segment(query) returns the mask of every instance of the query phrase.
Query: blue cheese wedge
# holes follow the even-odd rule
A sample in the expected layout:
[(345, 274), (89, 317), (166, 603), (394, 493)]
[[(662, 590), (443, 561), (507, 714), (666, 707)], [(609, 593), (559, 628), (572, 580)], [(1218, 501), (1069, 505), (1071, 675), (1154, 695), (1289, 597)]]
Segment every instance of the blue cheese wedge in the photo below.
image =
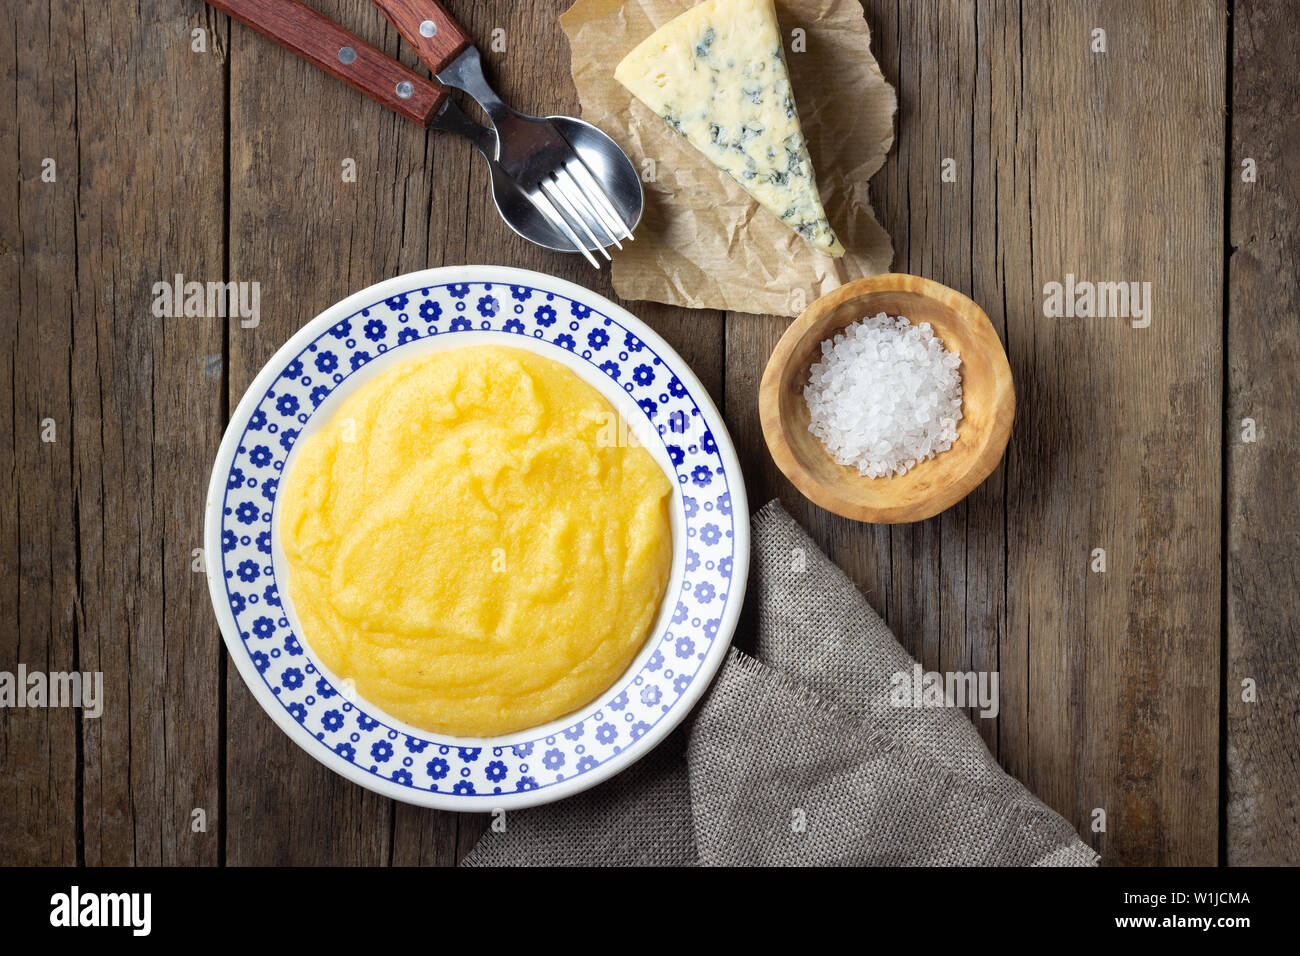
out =
[(793, 97), (773, 0), (706, 0), (661, 27), (627, 55), (615, 70), (615, 79), (816, 249), (834, 257), (845, 252), (832, 230), (819, 197), (814, 172)]

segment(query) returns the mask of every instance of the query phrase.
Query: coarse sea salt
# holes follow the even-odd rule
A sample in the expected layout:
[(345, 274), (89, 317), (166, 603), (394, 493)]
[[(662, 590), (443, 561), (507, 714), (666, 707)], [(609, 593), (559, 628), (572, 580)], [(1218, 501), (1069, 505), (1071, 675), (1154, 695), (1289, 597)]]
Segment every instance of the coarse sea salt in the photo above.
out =
[(854, 323), (822, 344), (822, 360), (812, 366), (804, 393), (811, 419), (808, 430), (818, 437), (838, 464), (856, 466), (861, 475), (874, 478), (902, 475), (918, 463), (949, 449), (958, 436), (957, 423), (961, 418), (960, 353), (947, 350), (926, 321), (914, 326), (904, 317), (891, 318), (882, 312)]

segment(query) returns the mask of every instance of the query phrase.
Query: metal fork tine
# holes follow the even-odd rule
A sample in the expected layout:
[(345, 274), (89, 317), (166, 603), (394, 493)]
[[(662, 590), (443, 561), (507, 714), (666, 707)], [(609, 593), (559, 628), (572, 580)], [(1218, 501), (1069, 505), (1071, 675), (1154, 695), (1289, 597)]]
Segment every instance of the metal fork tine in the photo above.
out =
[(555, 171), (554, 176), (557, 184), (566, 194), (583, 215), (588, 224), (597, 227), (607, 241), (600, 242), (603, 247), (612, 243), (621, 250), (622, 244), (584, 190), (565, 165)]
[(572, 158), (565, 162), (566, 167), (579, 182), (584, 193), (603, 215), (603, 221), (609, 226), (614, 226), (613, 230), (607, 229), (611, 235), (621, 231), (621, 238), (632, 241), (634, 237), (630, 229), (610, 200), (604, 190), (579, 155), (575, 152)]
[(599, 241), (591, 230), (584, 218), (580, 215), (568, 196), (559, 187), (552, 177), (544, 177), (541, 182), (541, 186), (552, 200), (567, 216), (571, 224), (575, 224), (587, 235), (591, 242), (607, 260), (611, 258), (609, 253)]
[(569, 239), (577, 251), (581, 252), (591, 265), (599, 269), (601, 264), (588, 250), (571, 228), (552, 202), (537, 189), (523, 190), (526, 197), (543, 216)]

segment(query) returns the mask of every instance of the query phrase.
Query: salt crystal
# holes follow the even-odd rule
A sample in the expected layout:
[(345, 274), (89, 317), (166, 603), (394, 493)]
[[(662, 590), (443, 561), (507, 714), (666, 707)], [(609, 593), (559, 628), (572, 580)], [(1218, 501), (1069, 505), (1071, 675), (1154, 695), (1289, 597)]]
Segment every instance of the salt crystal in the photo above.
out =
[(856, 466), (862, 475), (873, 478), (901, 475), (918, 463), (948, 449), (957, 438), (956, 422), (961, 419), (960, 353), (948, 351), (925, 321), (914, 327), (904, 316), (893, 319), (882, 313), (857, 321), (821, 344), (822, 361), (812, 366), (804, 394), (810, 413), (809, 431), (819, 438), (837, 463)]

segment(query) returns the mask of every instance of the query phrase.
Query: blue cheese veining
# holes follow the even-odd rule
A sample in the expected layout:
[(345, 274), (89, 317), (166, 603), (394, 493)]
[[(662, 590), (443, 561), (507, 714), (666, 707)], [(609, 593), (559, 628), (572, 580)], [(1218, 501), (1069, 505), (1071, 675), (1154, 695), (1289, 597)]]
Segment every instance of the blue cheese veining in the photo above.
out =
[(814, 172), (797, 113), (772, 0), (707, 0), (668, 22), (629, 53), (614, 72), (618, 81), (805, 240), (828, 255), (841, 256), (845, 251), (832, 230), (819, 197)]

